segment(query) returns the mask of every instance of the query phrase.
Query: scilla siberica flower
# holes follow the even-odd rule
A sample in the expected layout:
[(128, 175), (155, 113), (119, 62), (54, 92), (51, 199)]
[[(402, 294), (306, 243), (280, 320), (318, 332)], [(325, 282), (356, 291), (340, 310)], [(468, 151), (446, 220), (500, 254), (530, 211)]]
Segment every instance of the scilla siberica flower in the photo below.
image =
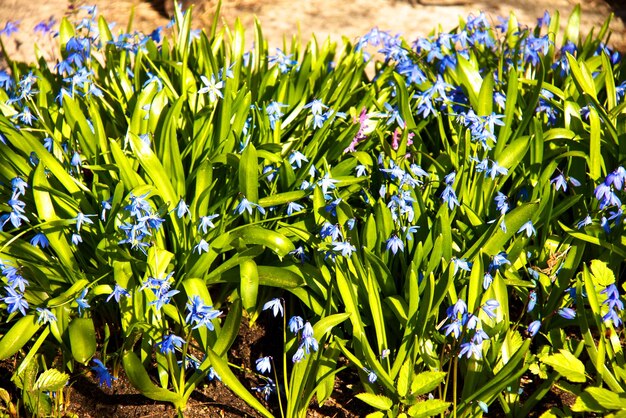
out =
[(99, 385), (102, 386), (105, 384), (110, 388), (112, 384), (112, 380), (117, 379), (111, 375), (108, 370), (102, 362), (98, 359), (93, 358), (95, 359), (91, 360), (95, 363), (95, 366), (91, 367), (91, 370), (95, 372), (96, 376), (99, 381)]
[(280, 298), (276, 298), (269, 301), (264, 304), (263, 309), (264, 311), (270, 309), (272, 310), (274, 317), (278, 317), (280, 314), (281, 318), (284, 314), (282, 301)]
[(162, 340), (156, 344), (157, 348), (159, 349), (162, 354), (173, 354), (177, 348), (181, 348), (184, 343), (185, 345), (185, 340), (182, 338), (173, 334), (168, 334), (163, 336)]
[(272, 357), (270, 356), (265, 356), (267, 357), (262, 357), (256, 360), (256, 370), (261, 373), (270, 373), (271, 371), (271, 363)]
[(186, 307), (188, 314), (185, 319), (186, 324), (194, 324), (193, 329), (197, 329), (204, 326), (209, 330), (214, 331), (214, 326), (212, 321), (220, 316), (223, 311), (216, 310), (211, 306), (205, 304), (200, 296), (195, 295), (187, 302)]

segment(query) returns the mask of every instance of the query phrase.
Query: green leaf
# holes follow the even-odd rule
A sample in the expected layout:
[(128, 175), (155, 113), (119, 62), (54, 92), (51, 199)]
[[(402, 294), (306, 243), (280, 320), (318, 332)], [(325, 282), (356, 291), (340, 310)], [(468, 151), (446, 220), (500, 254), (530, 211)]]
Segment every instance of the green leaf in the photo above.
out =
[(38, 391), (46, 392), (51, 391), (56, 391), (62, 389), (69, 380), (69, 375), (65, 373), (61, 372), (56, 369), (48, 369), (40, 375), (34, 385), (33, 390)]
[(562, 348), (559, 353), (541, 358), (542, 362), (553, 367), (555, 371), (562, 375), (568, 380), (575, 383), (582, 383), (586, 381), (584, 364), (570, 352)]
[(410, 407), (408, 411), (408, 416), (415, 418), (421, 418), (430, 417), (436, 415), (441, 414), (447, 411), (451, 404), (452, 403), (437, 399), (425, 400), (427, 401), (420, 402)]
[(70, 345), (73, 357), (78, 362), (84, 364), (88, 362), (96, 352), (96, 345), (95, 328), (91, 318), (74, 318), (69, 325), (68, 330)]
[(240, 265), (240, 293), (244, 309), (249, 312), (252, 312), (256, 306), (259, 283), (259, 278), (257, 264), (252, 260), (245, 260)]
[(179, 395), (161, 387), (156, 386), (152, 381), (139, 357), (133, 351), (127, 351), (123, 356), (122, 363), (127, 376), (131, 384), (145, 396), (151, 399), (163, 402), (171, 402), (178, 408), (182, 408), (184, 404), (182, 399)]
[(35, 315), (30, 314), (19, 319), (4, 335), (0, 341), (0, 360), (4, 360), (12, 356), (20, 350), (33, 336), (39, 329), (41, 327), (36, 321)]
[(622, 393), (616, 393), (606, 389), (599, 387), (589, 387), (585, 389), (586, 393), (590, 394), (599, 405), (607, 410), (626, 409), (626, 394)]
[(410, 359), (403, 363), (398, 374), (397, 385), (396, 384), (398, 395), (402, 398), (406, 397), (407, 393), (408, 393), (410, 377), (412, 373), (412, 360)]
[(607, 264), (600, 260), (595, 259), (591, 261), (590, 268), (592, 275), (593, 280), (596, 285), (603, 287), (605, 287), (615, 283), (615, 276), (612, 270), (608, 268)]
[(428, 394), (441, 384), (447, 375), (446, 372), (431, 371), (427, 371), (419, 374), (413, 377), (413, 381), (411, 387), (411, 394), (416, 396)]
[(238, 173), (239, 177), (240, 192), (251, 202), (256, 203), (258, 202), (258, 161), (256, 149), (252, 143), (249, 143), (243, 152), (240, 160)]
[(273, 418), (273, 414), (264, 407), (243, 385), (237, 378), (230, 369), (227, 362), (216, 354), (213, 350), (207, 347), (207, 356), (216, 373), (220, 376), (222, 382), (238, 396), (266, 418)]
[(357, 398), (371, 406), (380, 410), (389, 410), (393, 405), (393, 401), (387, 397), (381, 395), (377, 395), (369, 393), (360, 393), (356, 395)]

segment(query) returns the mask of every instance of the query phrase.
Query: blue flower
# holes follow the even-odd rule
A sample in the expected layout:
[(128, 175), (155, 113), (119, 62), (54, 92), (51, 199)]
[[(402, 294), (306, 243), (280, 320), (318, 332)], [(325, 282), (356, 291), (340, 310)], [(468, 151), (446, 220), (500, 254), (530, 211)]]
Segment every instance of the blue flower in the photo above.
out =
[(122, 296), (126, 297), (130, 297), (130, 293), (125, 289), (118, 284), (116, 283), (114, 288), (111, 294), (107, 297), (106, 301), (109, 302), (111, 299), (115, 299), (116, 302), (119, 303)]
[(340, 241), (338, 242), (334, 242), (332, 243), (333, 247), (333, 250), (336, 251), (341, 252), (341, 256), (348, 258), (350, 257), (352, 253), (356, 251), (356, 248), (348, 242), (344, 241)]
[(279, 316), (280, 313), (281, 318), (284, 314), (282, 300), (279, 298), (274, 298), (264, 304), (263, 309), (264, 310), (272, 309), (272, 311), (275, 318)]
[(102, 362), (98, 359), (91, 360), (97, 365), (90, 368), (95, 372), (97, 377), (99, 381), (99, 385), (102, 386), (105, 384), (110, 388), (112, 385), (112, 380), (116, 379), (110, 374), (108, 370)]
[(19, 21), (7, 21), (4, 28), (0, 30), (0, 34), (10, 37), (13, 34), (19, 31)]
[(261, 373), (270, 373), (271, 371), (271, 363), (272, 357), (270, 356), (265, 356), (267, 357), (262, 357), (256, 360), (256, 370)]
[(528, 327), (528, 332), (532, 338), (533, 337), (538, 333), (538, 332), (541, 326), (541, 321), (537, 320), (534, 320)]
[(256, 387), (252, 387), (251, 389), (257, 391), (257, 392), (262, 394), (266, 401), (268, 400), (271, 394), (271, 393), (276, 391), (276, 386), (272, 380), (273, 379), (267, 378), (267, 384), (263, 386)]
[(459, 259), (455, 257), (451, 260), (454, 265), (454, 276), (460, 270), (462, 270), (470, 272), (471, 270), (472, 263), (469, 262), (465, 259)]
[(377, 379), (377, 376), (375, 372), (367, 369), (367, 368), (364, 367), (363, 370), (368, 376), (368, 381), (371, 383), (375, 383)]
[(39, 307), (35, 309), (39, 314), (37, 321), (38, 324), (48, 324), (56, 321), (57, 319), (56, 317), (49, 309), (45, 308), (39, 308)]
[(204, 86), (198, 90), (199, 94), (209, 93), (209, 102), (214, 103), (218, 98), (223, 98), (221, 91), (224, 85), (224, 81), (216, 81), (214, 75), (212, 75), (210, 80), (206, 77), (203, 74), (200, 78), (204, 84)]
[(297, 168), (301, 168), (303, 162), (307, 162), (309, 161), (305, 155), (298, 151), (295, 151), (290, 154), (288, 160), (294, 170), (297, 166)]
[(88, 288), (84, 288), (80, 295), (76, 300), (76, 302), (78, 305), (79, 316), (81, 314), (83, 309), (91, 308), (90, 307), (90, 306), (85, 298), (88, 292)]
[(247, 213), (252, 216), (253, 208), (256, 208), (263, 216), (265, 213), (265, 209), (256, 203), (251, 202), (244, 197), (242, 197), (241, 200), (235, 209), (234, 213), (238, 214), (242, 214), (244, 212), (249, 212)]
[(287, 207), (286, 210), (287, 215), (290, 216), (295, 212), (298, 212), (304, 209), (304, 206), (296, 202), (290, 202)]
[(293, 54), (286, 55), (280, 48), (276, 48), (276, 55), (268, 56), (268, 64), (272, 65), (276, 64), (281, 72), (282, 73), (286, 73), (297, 64), (297, 61), (292, 59)]
[(214, 215), (202, 216), (200, 219), (198, 227), (198, 233), (201, 229), (205, 235), (208, 231), (208, 228), (215, 228), (215, 226), (212, 221), (214, 219), (220, 216), (218, 215), (220, 214), (212, 214)]
[(184, 217), (185, 215), (190, 214), (190, 211), (188, 206), (182, 198), (181, 198), (176, 208), (177, 217), (180, 219)]
[(590, 215), (587, 215), (586, 217), (577, 223), (577, 229), (581, 229), (584, 227), (593, 223), (593, 221)]
[(304, 326), (304, 319), (299, 316), (294, 316), (292, 317), (291, 317), (288, 323), (289, 328), (292, 333), (297, 334)]
[(521, 226), (517, 232), (518, 233), (520, 233), (525, 232), (528, 238), (529, 238), (534, 235), (536, 235), (536, 231), (531, 220), (530, 222), (530, 220)]
[(570, 320), (575, 318), (576, 317), (576, 313), (574, 309), (566, 307), (565, 307), (558, 310), (558, 314), (565, 319), (566, 319)]
[(169, 334), (163, 336), (162, 340), (158, 343), (156, 345), (160, 352), (164, 354), (173, 354), (176, 348), (181, 349), (182, 345), (186, 343), (184, 339), (180, 337), (173, 334)]
[(495, 309), (497, 309), (500, 305), (498, 301), (494, 299), (491, 299), (486, 301), (484, 305), (481, 307), (488, 317), (492, 318), (492, 319), (496, 317)]
[(195, 246), (193, 252), (197, 252), (198, 254), (207, 253), (209, 252), (210, 248), (209, 244), (203, 239), (201, 239), (199, 243)]
[(196, 325), (191, 329), (197, 329), (202, 326), (206, 326), (210, 331), (214, 330), (214, 326), (212, 320), (218, 317), (222, 312), (214, 309), (210, 306), (205, 305), (201, 297), (195, 294), (192, 299), (190, 299), (186, 306), (188, 314), (184, 321), (187, 323), (192, 323)]
[(78, 212), (76, 216), (77, 217), (70, 219), (76, 221), (76, 229), (77, 233), (80, 233), (81, 228), (83, 224), (93, 224), (93, 221), (88, 217), (97, 216), (95, 215), (85, 215), (81, 212)]
[(44, 233), (38, 233), (30, 240), (30, 244), (36, 247), (45, 248), (49, 246), (49, 242)]
[(531, 290), (529, 293), (529, 299), (527, 307), (527, 312), (532, 312), (534, 309), (536, 305), (537, 299), (537, 294), (535, 290)]
[(394, 255), (399, 251), (403, 252), (404, 250), (404, 244), (402, 240), (395, 234), (393, 234), (386, 242), (386, 247), (387, 251), (391, 250)]
[(29, 307), (28, 303), (24, 297), (24, 295), (13, 288), (9, 286), (5, 286), (5, 290), (8, 295), (1, 299), (7, 306), (7, 310), (9, 314), (13, 313), (19, 310), (25, 317), (26, 311)]

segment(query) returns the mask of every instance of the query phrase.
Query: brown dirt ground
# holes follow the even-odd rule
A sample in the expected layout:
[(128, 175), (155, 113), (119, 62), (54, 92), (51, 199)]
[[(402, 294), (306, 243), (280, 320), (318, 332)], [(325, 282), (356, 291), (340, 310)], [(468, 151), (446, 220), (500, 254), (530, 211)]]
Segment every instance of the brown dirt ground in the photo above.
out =
[[(232, 25), (236, 18), (240, 18), (250, 35), (255, 15), (260, 21), (270, 47), (280, 47), (284, 36), (289, 37), (298, 33), (305, 42), (314, 32), (318, 39), (330, 38), (339, 41), (343, 35), (352, 40), (374, 27), (402, 34), (410, 41), (435, 29), (449, 30), (457, 26), (459, 18), (485, 11), (495, 21), (496, 16), (507, 16), (512, 10), (521, 22), (532, 26), (545, 10), (552, 13), (556, 10), (560, 11), (562, 27), (566, 22), (566, 18), (576, 4), (574, 0), (354, 0), (223, 0), (222, 19), (223, 24)], [(53, 16), (58, 19), (70, 12), (73, 5), (97, 4), (99, 12), (110, 22), (116, 22), (119, 29), (127, 27), (131, 8), (135, 8), (134, 28), (143, 31), (150, 31), (167, 23), (165, 0), (46, 0), (42, 1), (0, 0), (0, 25), (9, 20), (20, 20), (21, 31), (9, 39), (3, 38), (12, 59), (33, 61), (33, 43), (40, 44), (44, 54), (50, 54), (45, 46), (50, 41), (33, 35), (32, 28), (39, 22)], [(624, 16), (626, 7), (618, 5), (622, 0), (582, 0), (581, 33), (587, 33), (592, 27), (601, 25), (611, 12), (611, 7), (607, 1), (612, 2), (618, 16)], [(209, 27), (217, 0), (185, 0), (185, 4), (195, 4), (194, 20), (196, 28)], [(611, 42), (617, 49), (626, 50), (626, 28), (623, 20), (615, 18), (611, 26), (614, 35)]]

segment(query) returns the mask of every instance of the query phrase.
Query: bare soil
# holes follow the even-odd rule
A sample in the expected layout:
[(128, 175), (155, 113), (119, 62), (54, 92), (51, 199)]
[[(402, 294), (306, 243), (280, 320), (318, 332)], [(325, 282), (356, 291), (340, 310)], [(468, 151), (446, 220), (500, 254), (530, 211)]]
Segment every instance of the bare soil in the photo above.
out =
[[(343, 35), (351, 41), (376, 26), (380, 29), (403, 34), (409, 41), (435, 30), (449, 30), (458, 25), (459, 18), (484, 11), (497, 23), (496, 16), (507, 16), (513, 11), (521, 22), (532, 26), (546, 10), (553, 14), (557, 9), (561, 15), (561, 26), (565, 25), (567, 18), (576, 4), (574, 0), (347, 0), (223, 0), (221, 23), (231, 26), (238, 17), (250, 35), (255, 17), (260, 21), (270, 47), (282, 47), (284, 37), (290, 39), (295, 34), (306, 42), (314, 32), (318, 40), (328, 37), (338, 42)], [(13, 60), (34, 61), (34, 43), (39, 45), (44, 56), (50, 59), (49, 40), (33, 34), (32, 30), (36, 24), (51, 17), (58, 19), (68, 15), (80, 5), (97, 5), (99, 13), (110, 22), (116, 22), (120, 31), (126, 28), (130, 18), (130, 10), (134, 9), (133, 29), (149, 32), (168, 23), (168, 13), (173, 8), (163, 0), (41, 0), (37, 1), (9, 0), (0, 0), (0, 25), (9, 20), (19, 20), (21, 31), (8, 39), (2, 38)], [(622, 0), (587, 0), (582, 2), (581, 33), (585, 34), (594, 27), (599, 27), (614, 10), (618, 17), (612, 20), (611, 29), (614, 34), (610, 43), (619, 50), (626, 50), (626, 28), (623, 20), (626, 10)], [(185, 0), (185, 5), (194, 4), (194, 20), (196, 28), (207, 28), (211, 24), (217, 0)]]

